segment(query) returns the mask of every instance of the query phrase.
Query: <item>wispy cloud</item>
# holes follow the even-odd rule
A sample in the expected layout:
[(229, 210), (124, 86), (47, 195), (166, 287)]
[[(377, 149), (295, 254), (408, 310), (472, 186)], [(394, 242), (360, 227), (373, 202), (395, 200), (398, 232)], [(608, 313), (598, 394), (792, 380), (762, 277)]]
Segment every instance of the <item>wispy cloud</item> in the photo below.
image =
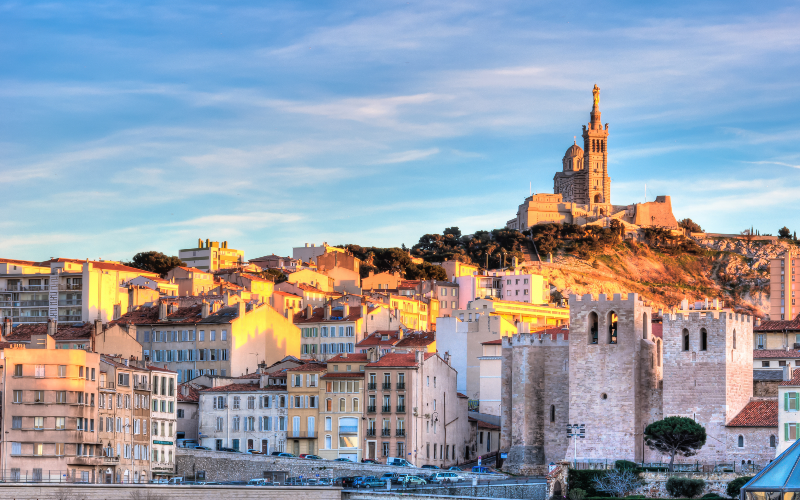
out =
[(393, 154), (383, 159), (373, 162), (376, 164), (390, 164), (403, 163), (415, 161), (435, 155), (439, 153), (439, 148), (430, 148), (432, 149), (420, 150), (412, 150)]

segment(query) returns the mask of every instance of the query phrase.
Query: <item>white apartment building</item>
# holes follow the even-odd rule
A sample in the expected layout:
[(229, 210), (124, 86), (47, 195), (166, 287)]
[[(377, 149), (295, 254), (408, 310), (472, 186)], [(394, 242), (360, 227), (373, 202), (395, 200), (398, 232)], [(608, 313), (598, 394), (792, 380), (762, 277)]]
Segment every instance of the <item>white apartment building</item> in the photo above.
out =
[(156, 480), (160, 476), (173, 476), (175, 469), (175, 458), (177, 423), (177, 376), (176, 372), (152, 366), (148, 366), (152, 373), (151, 420), (152, 424), (151, 441), (152, 458), (151, 463), (151, 470), (152, 478)]
[(532, 274), (523, 274), (519, 271), (496, 270), (482, 275), (472, 275), (456, 277), (455, 281), (459, 286), (459, 309), (466, 309), (469, 302), (476, 299), (485, 298), (494, 298), (508, 301), (523, 302), (540, 305), (547, 304), (550, 300), (549, 284), (543, 276)]

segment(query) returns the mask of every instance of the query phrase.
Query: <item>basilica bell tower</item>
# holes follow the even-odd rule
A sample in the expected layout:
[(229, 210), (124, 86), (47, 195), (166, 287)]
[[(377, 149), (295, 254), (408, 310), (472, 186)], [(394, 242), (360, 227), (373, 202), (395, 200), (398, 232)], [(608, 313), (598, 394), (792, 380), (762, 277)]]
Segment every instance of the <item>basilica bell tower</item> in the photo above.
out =
[(585, 185), (580, 190), (586, 194), (586, 204), (593, 208), (597, 205), (610, 204), (610, 179), (608, 175), (607, 150), (608, 124), (602, 125), (599, 104), (600, 90), (596, 84), (593, 89), (593, 106), (590, 116), (590, 124), (583, 125), (584, 155), (584, 170), (586, 174), (584, 178)]

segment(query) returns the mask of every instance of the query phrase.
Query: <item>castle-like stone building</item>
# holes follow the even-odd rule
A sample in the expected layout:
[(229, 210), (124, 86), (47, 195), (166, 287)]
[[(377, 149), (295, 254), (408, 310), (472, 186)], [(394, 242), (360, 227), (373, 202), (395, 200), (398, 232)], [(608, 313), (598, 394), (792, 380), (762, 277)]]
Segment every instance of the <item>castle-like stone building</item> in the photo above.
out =
[[(752, 398), (752, 318), (706, 302), (691, 309), (685, 300), (679, 311), (663, 315), (663, 323), (652, 323), (652, 309), (635, 294), (607, 296), (601, 294), (597, 300), (590, 295), (570, 297), (570, 327), (568, 333), (542, 334), (519, 333), (503, 339), (501, 450), (509, 452), (505, 468), (519, 473), (541, 473), (549, 463), (567, 459), (581, 461), (622, 459), (658, 463), (666, 458), (644, 446), (643, 431), (648, 424), (668, 416), (683, 416), (695, 419), (706, 428), (708, 436), (706, 444), (693, 459), (705, 463), (765, 463), (774, 458), (778, 416), (757, 415), (758, 398)], [(567, 435), (567, 425), (583, 425), (584, 435), (576, 444)]]
[(599, 89), (596, 84), (593, 90), (594, 102), (588, 125), (583, 125), (583, 149), (575, 143), (568, 148), (562, 160), (562, 170), (554, 175), (554, 194), (533, 194), (520, 205), (516, 217), (507, 222), (507, 228), (521, 230), (541, 223), (572, 223), (577, 224), (606, 223), (613, 219), (617, 219), (627, 224), (638, 226), (656, 226), (670, 228), (678, 228), (677, 222), (672, 212), (670, 196), (658, 196), (655, 202), (640, 203), (628, 205), (612, 205), (611, 200), (611, 180), (608, 174), (608, 145), (609, 125), (602, 125), (599, 107)]

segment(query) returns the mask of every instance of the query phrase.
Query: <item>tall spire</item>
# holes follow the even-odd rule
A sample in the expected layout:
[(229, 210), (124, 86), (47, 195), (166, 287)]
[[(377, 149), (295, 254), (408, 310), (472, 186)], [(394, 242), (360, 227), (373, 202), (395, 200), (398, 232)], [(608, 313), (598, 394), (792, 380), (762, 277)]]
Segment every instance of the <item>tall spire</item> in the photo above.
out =
[(601, 113), (599, 109), (600, 93), (599, 87), (595, 84), (592, 91), (593, 95), (593, 106), (592, 110), (590, 114), (590, 128), (595, 129), (602, 128), (601, 117)]

